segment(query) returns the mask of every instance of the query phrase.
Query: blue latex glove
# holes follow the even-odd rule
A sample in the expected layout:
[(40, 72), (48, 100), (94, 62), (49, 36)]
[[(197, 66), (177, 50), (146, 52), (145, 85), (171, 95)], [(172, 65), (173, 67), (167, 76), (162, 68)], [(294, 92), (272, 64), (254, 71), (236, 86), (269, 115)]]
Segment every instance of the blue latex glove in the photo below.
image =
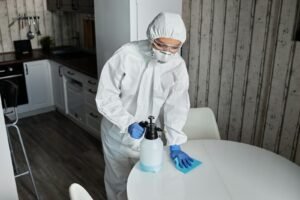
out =
[(144, 132), (144, 128), (137, 123), (135, 123), (131, 124), (128, 128), (128, 131), (131, 137), (135, 139), (140, 139), (142, 136)]
[(174, 163), (179, 165), (180, 168), (187, 168), (191, 167), (194, 160), (188, 155), (184, 152), (182, 151), (179, 145), (171, 145), (170, 148), (170, 156)]

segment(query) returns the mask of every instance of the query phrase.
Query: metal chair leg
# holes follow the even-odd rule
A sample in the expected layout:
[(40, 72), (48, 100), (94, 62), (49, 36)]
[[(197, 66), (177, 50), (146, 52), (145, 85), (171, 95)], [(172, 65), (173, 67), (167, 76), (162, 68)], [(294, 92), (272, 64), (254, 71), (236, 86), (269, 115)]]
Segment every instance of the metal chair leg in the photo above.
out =
[(13, 147), (10, 136), (10, 132), (9, 132), (8, 128), (6, 128), (7, 130), (7, 136), (9, 144), (11, 156), (12, 156), (12, 160), (15, 173), (17, 174), (19, 172), (17, 164), (14, 153)]
[(20, 141), (23, 152), (27, 165), (30, 177), (31, 177), (32, 182), (36, 196), (38, 200), (40, 199), (38, 194), (34, 179), (32, 173), (28, 158), (27, 157), (26, 151), (24, 146), (20, 131), (18, 127), (19, 126), (13, 125), (13, 127), (15, 127), (17, 131), (18, 136)]

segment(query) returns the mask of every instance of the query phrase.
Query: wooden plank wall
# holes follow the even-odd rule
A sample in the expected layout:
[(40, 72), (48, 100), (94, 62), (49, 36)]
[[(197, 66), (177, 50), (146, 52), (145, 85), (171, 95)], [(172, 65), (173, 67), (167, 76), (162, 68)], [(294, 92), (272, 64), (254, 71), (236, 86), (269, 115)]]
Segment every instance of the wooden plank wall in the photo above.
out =
[(293, 41), (294, 26), (298, 20), (296, 14), (300, 4), (298, 0), (183, 0), (183, 15), (188, 32), (187, 42), (183, 47), (183, 56), (187, 63), (190, 76), (190, 94), (192, 107), (201, 107), (206, 106), (211, 107), (216, 115), (222, 139), (226, 139), (256, 145), (278, 153), (295, 162), (300, 164), (300, 88), (300, 42)]
[(10, 52), (14, 51), (13, 42), (15, 40), (23, 39), (27, 39), (26, 35), (28, 31), (28, 27), (23, 28), (23, 29), (19, 27), (17, 22), (10, 28), (8, 28), (8, 24), (17, 16), (20, 14), (22, 15), (26, 14), (29, 16), (36, 15), (40, 16), (40, 30), (42, 35), (31, 40), (32, 45), (33, 49), (40, 48), (39, 39), (44, 36), (47, 35), (51, 36), (54, 40), (56, 46), (65, 45), (76, 45), (77, 41), (73, 37), (77, 35), (76, 32), (80, 33), (79, 34), (80, 43), (81, 45), (83, 40), (82, 25), (82, 19), (89, 15), (82, 14), (66, 13), (52, 13), (47, 10), (47, 5), (46, 0), (0, 0), (0, 53), (6, 52)]

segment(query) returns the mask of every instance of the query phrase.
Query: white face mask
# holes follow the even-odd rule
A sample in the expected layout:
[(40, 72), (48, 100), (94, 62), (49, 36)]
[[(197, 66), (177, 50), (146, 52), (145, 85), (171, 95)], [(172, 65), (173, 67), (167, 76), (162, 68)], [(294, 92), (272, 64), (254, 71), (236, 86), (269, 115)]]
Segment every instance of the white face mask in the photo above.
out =
[(153, 48), (153, 52), (155, 59), (157, 59), (159, 62), (164, 63), (168, 62), (170, 60), (175, 57), (175, 54), (169, 53), (171, 52), (156, 50), (158, 49)]

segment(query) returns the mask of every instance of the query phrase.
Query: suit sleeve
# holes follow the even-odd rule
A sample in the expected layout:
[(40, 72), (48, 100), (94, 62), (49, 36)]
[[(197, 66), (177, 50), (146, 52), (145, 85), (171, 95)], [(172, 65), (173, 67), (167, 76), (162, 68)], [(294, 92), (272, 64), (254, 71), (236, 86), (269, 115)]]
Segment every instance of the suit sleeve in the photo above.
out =
[(188, 91), (189, 85), (189, 80), (188, 75), (185, 64), (182, 64), (180, 72), (177, 72), (177, 79), (174, 84), (171, 88), (168, 96), (166, 100), (163, 108), (164, 116), (164, 122), (166, 130), (166, 137), (168, 145), (179, 145), (184, 143), (187, 141), (187, 137), (182, 130), (186, 122), (187, 117), (190, 107), (190, 103)]
[(122, 60), (124, 60), (124, 56), (120, 52), (116, 52), (107, 62), (104, 66), (101, 74), (98, 86), (96, 97), (96, 102), (98, 111), (106, 118), (114, 124), (120, 128), (121, 132), (127, 132), (128, 126), (136, 121), (132, 115), (125, 109), (120, 98), (121, 92), (120, 87), (122, 79), (125, 74), (124, 66), (122, 64)]

